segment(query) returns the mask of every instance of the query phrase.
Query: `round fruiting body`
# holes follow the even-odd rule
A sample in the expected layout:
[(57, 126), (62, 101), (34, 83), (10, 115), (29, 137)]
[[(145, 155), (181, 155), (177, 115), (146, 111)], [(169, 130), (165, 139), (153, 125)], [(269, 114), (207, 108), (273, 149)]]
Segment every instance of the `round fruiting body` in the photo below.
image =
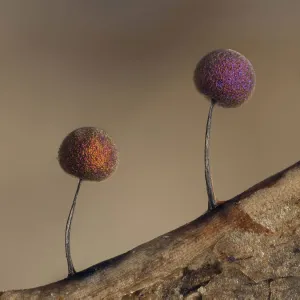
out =
[(116, 170), (118, 163), (118, 152), (111, 138), (104, 130), (93, 127), (82, 127), (73, 131), (66, 136), (61, 145), (58, 152), (58, 159), (60, 165), (65, 172), (82, 180), (101, 181), (107, 178)]
[(215, 101), (217, 105), (227, 108), (237, 107), (244, 103), (248, 99), (250, 98), (254, 90), (256, 81), (255, 72), (251, 63), (245, 56), (231, 49), (218, 49), (209, 53), (202, 58), (197, 65), (194, 74), (194, 82), (199, 92), (203, 94), (211, 100)]

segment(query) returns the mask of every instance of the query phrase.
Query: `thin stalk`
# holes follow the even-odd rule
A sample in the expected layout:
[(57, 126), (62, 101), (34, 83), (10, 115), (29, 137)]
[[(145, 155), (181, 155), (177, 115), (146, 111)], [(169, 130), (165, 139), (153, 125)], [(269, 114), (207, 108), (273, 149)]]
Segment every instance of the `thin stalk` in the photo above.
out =
[(210, 139), (211, 125), (213, 109), (215, 105), (216, 102), (213, 100), (211, 100), (211, 103), (208, 116), (206, 128), (205, 143), (205, 158), (204, 156), (205, 164), (205, 178), (208, 197), (208, 209), (209, 211), (214, 209), (217, 205), (217, 204), (213, 189), (213, 185), (212, 180), (210, 168), (209, 152), (210, 144)]
[(66, 224), (65, 235), (65, 248), (66, 256), (68, 267), (68, 277), (69, 277), (75, 274), (76, 272), (72, 261), (70, 249), (70, 234), (72, 221), (75, 209), (76, 204), (76, 200), (79, 192), (82, 181), (82, 179), (79, 179), (78, 185), (76, 190), (72, 205), (69, 214), (68, 219)]

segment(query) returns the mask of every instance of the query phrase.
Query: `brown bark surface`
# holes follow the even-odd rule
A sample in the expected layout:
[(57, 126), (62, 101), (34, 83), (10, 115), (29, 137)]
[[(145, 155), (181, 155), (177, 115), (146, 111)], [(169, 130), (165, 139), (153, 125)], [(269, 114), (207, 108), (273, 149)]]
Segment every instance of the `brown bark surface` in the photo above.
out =
[(274, 175), (232, 199), (220, 205), (214, 210), (183, 226), (159, 237), (115, 258), (105, 261), (76, 274), (74, 277), (32, 289), (0, 292), (0, 299), (124, 299), (273, 299), (300, 299), (300, 161), (292, 166)]

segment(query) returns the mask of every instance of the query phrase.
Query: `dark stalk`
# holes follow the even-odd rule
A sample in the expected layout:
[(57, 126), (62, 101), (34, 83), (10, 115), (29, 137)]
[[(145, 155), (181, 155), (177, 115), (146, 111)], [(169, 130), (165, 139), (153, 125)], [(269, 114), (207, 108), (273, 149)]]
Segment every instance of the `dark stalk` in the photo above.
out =
[(205, 145), (205, 159), (204, 157), (205, 163), (205, 176), (206, 186), (208, 197), (208, 211), (210, 211), (214, 209), (217, 205), (216, 199), (214, 194), (212, 180), (210, 168), (209, 152), (210, 140), (211, 125), (213, 109), (215, 105), (216, 102), (213, 100), (211, 100), (211, 103), (208, 116), (206, 128)]
[(79, 192), (82, 181), (82, 179), (79, 179), (78, 185), (76, 190), (72, 205), (69, 214), (68, 219), (66, 224), (65, 235), (65, 248), (66, 256), (68, 267), (68, 277), (69, 277), (75, 274), (76, 272), (74, 267), (73, 264), (70, 251), (70, 234), (72, 221), (75, 209), (76, 204), (76, 200)]

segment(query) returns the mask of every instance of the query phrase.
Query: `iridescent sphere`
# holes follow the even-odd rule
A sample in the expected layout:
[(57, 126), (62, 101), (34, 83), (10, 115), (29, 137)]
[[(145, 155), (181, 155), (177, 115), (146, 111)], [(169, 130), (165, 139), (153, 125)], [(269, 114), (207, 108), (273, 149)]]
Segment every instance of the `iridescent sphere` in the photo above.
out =
[(107, 178), (116, 170), (118, 163), (118, 151), (112, 140), (104, 130), (93, 127), (83, 127), (75, 130), (68, 134), (64, 139), (58, 151), (58, 158), (61, 168), (67, 173), (83, 180), (97, 181), (101, 181)]
[(256, 81), (255, 72), (251, 63), (245, 56), (231, 49), (218, 49), (209, 53), (202, 58), (197, 65), (194, 74), (194, 82), (199, 92), (203, 94), (208, 98), (215, 101), (220, 106), (228, 108), (238, 107), (251, 97), (254, 90)]

